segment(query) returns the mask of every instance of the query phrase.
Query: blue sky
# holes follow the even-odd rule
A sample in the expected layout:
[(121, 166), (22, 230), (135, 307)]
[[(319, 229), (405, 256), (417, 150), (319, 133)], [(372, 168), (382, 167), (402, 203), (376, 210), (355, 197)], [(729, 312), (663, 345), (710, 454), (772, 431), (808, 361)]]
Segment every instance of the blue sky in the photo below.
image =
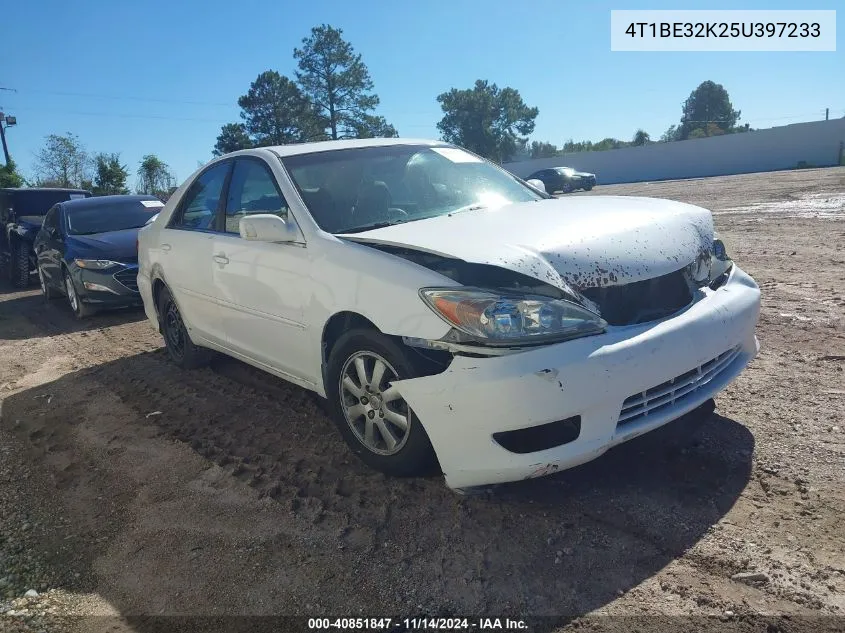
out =
[(170, 164), (180, 181), (209, 158), (221, 124), (239, 120), (236, 101), (258, 74), (269, 68), (293, 77), (292, 51), (313, 26), (325, 23), (341, 28), (369, 67), (381, 104), (378, 111), (406, 137), (438, 138), (436, 124), (442, 115), (435, 96), (453, 87), (467, 88), (479, 77), (519, 90), (527, 104), (540, 108), (533, 139), (561, 144), (567, 139), (629, 138), (641, 127), (656, 138), (680, 117), (681, 103), (701, 81), (711, 79), (726, 86), (744, 121), (758, 128), (822, 118), (828, 106), (832, 117), (845, 116), (845, 48), (840, 34), (836, 53), (630, 53), (610, 52), (610, 9), (736, 8), (751, 9), (838, 9), (837, 32), (845, 32), (842, 0), (822, 0), (808, 4), (791, 1), (693, 2), (536, 0), (527, 4), (502, 0), (425, 0), (417, 2), (313, 0), (307, 2), (146, 0), (142, 2), (31, 0), (4, 3), (0, 33), (0, 85), (18, 92), (0, 91), (0, 109), (18, 116), (18, 126), (7, 131), (11, 154), (26, 175), (32, 176), (33, 157), (47, 134), (74, 132), (90, 152), (118, 151), (133, 173), (142, 155), (153, 152)]

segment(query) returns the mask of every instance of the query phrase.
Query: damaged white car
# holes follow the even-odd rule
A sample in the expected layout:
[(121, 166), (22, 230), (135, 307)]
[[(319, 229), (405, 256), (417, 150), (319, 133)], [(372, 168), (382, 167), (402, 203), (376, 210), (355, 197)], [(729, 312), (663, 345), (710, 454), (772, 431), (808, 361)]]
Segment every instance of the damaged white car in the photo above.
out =
[(615, 445), (660, 426), (706, 404), (741, 372), (759, 349), (755, 335), (761, 293), (753, 280), (729, 260), (706, 209), (671, 201), (629, 197), (552, 198), (479, 157), (446, 143), (403, 139), (365, 139), (242, 150), (216, 159), (191, 176), (174, 194), (154, 222), (140, 231), (138, 284), (149, 320), (162, 332), (171, 359), (187, 369), (204, 363), (212, 350), (228, 354), (326, 397), (345, 441), (368, 465), (390, 474), (413, 475), (439, 465), (449, 486), (458, 489), (543, 475), (591, 460)]

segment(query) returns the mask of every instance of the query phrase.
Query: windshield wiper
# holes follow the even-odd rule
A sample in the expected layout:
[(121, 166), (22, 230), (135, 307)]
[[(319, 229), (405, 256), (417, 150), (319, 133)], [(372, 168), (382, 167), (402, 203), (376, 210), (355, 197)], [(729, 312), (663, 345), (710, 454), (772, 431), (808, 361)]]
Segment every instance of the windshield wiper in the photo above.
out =
[(409, 220), (393, 220), (391, 221), (383, 221), (365, 225), (357, 226), (337, 232), (342, 234), (351, 233), (355, 233), (384, 228), (403, 223)]
[(458, 213), (466, 211), (470, 211), (479, 210), (487, 208), (487, 206), (479, 203), (472, 203), (474, 204), (467, 205), (454, 210), (447, 213), (448, 216)]

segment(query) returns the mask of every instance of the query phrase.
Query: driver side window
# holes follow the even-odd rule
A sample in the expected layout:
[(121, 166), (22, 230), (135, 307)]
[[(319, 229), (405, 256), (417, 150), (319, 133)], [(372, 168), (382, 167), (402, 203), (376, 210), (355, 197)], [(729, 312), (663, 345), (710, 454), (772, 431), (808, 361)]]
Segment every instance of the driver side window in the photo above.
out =
[(225, 232), (239, 235), (239, 223), (241, 218), (249, 215), (260, 214), (276, 214), (284, 220), (288, 219), (288, 205), (278, 189), (274, 177), (267, 167), (260, 160), (240, 159), (236, 161), (227, 197), (225, 213)]

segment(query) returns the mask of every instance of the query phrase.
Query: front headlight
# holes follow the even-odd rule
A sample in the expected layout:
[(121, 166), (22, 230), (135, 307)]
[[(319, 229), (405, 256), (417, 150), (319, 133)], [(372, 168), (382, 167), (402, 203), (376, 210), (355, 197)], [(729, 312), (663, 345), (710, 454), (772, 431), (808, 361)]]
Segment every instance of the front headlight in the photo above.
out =
[(726, 246), (723, 241), (718, 235), (714, 235), (713, 245), (711, 250), (710, 265), (710, 274), (709, 276), (711, 288), (715, 289), (724, 283), (733, 265), (733, 263), (727, 252)]
[(74, 259), (74, 263), (81, 268), (93, 270), (102, 270), (117, 266), (122, 266), (119, 262), (109, 260), (91, 259)]
[(548, 342), (552, 340), (562, 340), (597, 334), (605, 330), (607, 323), (598, 315), (570, 301), (538, 296), (507, 295), (498, 292), (472, 288), (425, 288), (420, 291), (420, 296), (435, 313), (454, 327), (452, 339), (456, 342), (473, 342), (491, 345), (506, 345)]

